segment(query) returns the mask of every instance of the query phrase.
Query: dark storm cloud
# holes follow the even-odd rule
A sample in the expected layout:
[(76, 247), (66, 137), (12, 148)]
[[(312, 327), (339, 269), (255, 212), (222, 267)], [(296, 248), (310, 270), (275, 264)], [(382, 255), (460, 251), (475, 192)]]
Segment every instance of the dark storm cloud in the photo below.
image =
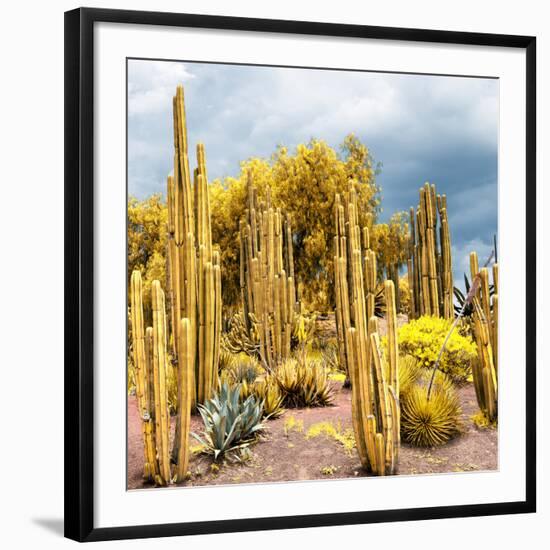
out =
[(380, 219), (387, 220), (396, 210), (406, 210), (418, 202), (418, 188), (426, 181), (436, 183), (439, 192), (447, 194), (453, 243), (456, 256), (455, 275), (461, 274), (469, 251), (475, 248), (482, 257), (490, 248), (497, 220), (498, 80), (483, 79), (269, 68), (183, 63), (131, 61), (129, 65), (129, 193), (140, 198), (165, 189), (165, 179), (172, 167), (172, 129), (171, 98), (178, 82), (185, 86), (191, 160), (196, 142), (203, 141), (206, 147), (210, 179), (238, 174), (240, 161), (252, 156), (269, 157), (280, 143), (291, 148), (314, 137), (323, 139), (337, 149), (347, 134), (353, 132), (368, 146), (376, 161), (384, 166), (378, 180), (383, 189), (383, 212)]

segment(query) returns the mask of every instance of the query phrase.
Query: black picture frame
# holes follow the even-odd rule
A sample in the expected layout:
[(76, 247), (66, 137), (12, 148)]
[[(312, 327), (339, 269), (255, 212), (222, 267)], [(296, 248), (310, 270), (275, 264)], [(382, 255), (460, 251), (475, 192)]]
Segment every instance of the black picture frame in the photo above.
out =
[[(65, 536), (78, 541), (93, 541), (324, 526), (536, 512), (536, 171), (536, 37), (384, 27), (172, 13), (81, 8), (65, 13)], [(518, 48), (526, 51), (526, 267), (526, 458), (525, 501), (310, 515), (100, 528), (94, 528), (93, 418), (94, 294), (93, 128), (93, 81), (94, 47), (93, 26), (98, 22), (286, 33), (327, 36)]]

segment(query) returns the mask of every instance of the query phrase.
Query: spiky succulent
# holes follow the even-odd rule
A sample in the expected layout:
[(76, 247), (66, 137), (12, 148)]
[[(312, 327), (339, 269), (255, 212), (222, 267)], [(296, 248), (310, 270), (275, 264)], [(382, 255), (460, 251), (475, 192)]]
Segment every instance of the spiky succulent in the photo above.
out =
[(263, 402), (264, 406), (264, 417), (272, 419), (278, 418), (284, 411), (283, 403), (284, 399), (280, 389), (275, 380), (271, 377), (267, 377), (261, 380), (257, 380), (252, 387), (252, 392), (257, 398)]
[(284, 405), (290, 408), (327, 406), (331, 404), (332, 400), (332, 390), (329, 383), (328, 372), (322, 364), (316, 361), (299, 361), (291, 359), (282, 364), (274, 374), (275, 379), (282, 393)]
[(249, 360), (242, 362), (237, 363), (233, 370), (233, 374), (234, 378), (237, 383), (245, 382), (251, 384), (255, 381), (258, 376), (259, 372), (259, 368), (257, 362), (249, 357)]
[(224, 345), (224, 340), (222, 340), (222, 344), (220, 347), (220, 352), (218, 362), (218, 371), (229, 370), (234, 368), (239, 358), (239, 354), (231, 351)]
[[(470, 318), (473, 314), (474, 309), (471, 303), (465, 305), (466, 300), (466, 296), (470, 292), (471, 284), (466, 274), (464, 274), (464, 280), (466, 295), (461, 291), (459, 287), (454, 287), (453, 291), (456, 302), (454, 309), (456, 315), (460, 314), (463, 308), (462, 316), (466, 318)], [(490, 299), (494, 294), (494, 285), (489, 285), (489, 289)]]
[(262, 371), (256, 359), (247, 356), (243, 353), (239, 353), (234, 356), (234, 358), (229, 365), (221, 369), (219, 375), (219, 385), (220, 389), (225, 383), (230, 386), (234, 386), (238, 384), (242, 384), (241, 393), (241, 400), (243, 400), (251, 394), (250, 389), (256, 379)]
[(234, 386), (224, 383), (217, 394), (202, 405), (197, 405), (204, 424), (204, 431), (202, 435), (192, 434), (203, 447), (203, 452), (213, 455), (215, 461), (227, 453), (236, 451), (251, 444), (265, 427), (262, 422), (263, 412), (263, 402), (258, 400), (255, 396), (251, 395), (243, 402), (240, 398), (241, 386), (238, 384)]
[(436, 383), (428, 401), (426, 386), (422, 384), (417, 384), (406, 395), (401, 404), (401, 430), (403, 439), (413, 445), (421, 447), (430, 447), (444, 444), (460, 432), (460, 423), (461, 409), (457, 394), (451, 386), (446, 388)]
[(416, 358), (410, 355), (400, 355), (398, 363), (399, 393), (400, 399), (403, 399), (408, 392), (412, 389), (422, 374), (423, 368)]

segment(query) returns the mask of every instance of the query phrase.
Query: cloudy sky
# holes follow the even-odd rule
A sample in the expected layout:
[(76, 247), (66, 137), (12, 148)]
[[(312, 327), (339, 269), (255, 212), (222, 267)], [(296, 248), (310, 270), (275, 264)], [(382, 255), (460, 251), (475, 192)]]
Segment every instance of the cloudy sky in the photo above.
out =
[(238, 174), (240, 161), (253, 156), (269, 158), (279, 143), (290, 148), (318, 137), (337, 149), (347, 134), (353, 132), (368, 146), (376, 162), (383, 164), (377, 181), (382, 187), (382, 221), (387, 220), (396, 210), (405, 210), (418, 203), (418, 189), (426, 180), (435, 183), (439, 192), (447, 194), (453, 250), (455, 278), (468, 270), (469, 250), (477, 250), (481, 260), (491, 252), (493, 234), (497, 232), (497, 172), (499, 93), (498, 80), (488, 79), (208, 64), (131, 60), (128, 64), (128, 189), (130, 195), (143, 198), (153, 193), (164, 192), (166, 177), (172, 168), (173, 141), (171, 99), (178, 83), (185, 84), (186, 106), (190, 152), (200, 140), (206, 145), (209, 179)]

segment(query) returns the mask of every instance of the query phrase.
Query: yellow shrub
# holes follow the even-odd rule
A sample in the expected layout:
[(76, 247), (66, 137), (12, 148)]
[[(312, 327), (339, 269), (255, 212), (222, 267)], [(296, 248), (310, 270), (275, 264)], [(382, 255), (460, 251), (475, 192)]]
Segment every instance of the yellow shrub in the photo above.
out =
[[(452, 320), (447, 320), (435, 317), (423, 316), (404, 325), (398, 330), (399, 349), (401, 353), (408, 354), (416, 358), (422, 366), (428, 368), (433, 367), (440, 350), (452, 324)], [(469, 336), (462, 335), (455, 329), (448, 341), (440, 362), (440, 370), (449, 375), (454, 381), (461, 382), (467, 380), (471, 372), (471, 363), (476, 357), (476, 345)]]

